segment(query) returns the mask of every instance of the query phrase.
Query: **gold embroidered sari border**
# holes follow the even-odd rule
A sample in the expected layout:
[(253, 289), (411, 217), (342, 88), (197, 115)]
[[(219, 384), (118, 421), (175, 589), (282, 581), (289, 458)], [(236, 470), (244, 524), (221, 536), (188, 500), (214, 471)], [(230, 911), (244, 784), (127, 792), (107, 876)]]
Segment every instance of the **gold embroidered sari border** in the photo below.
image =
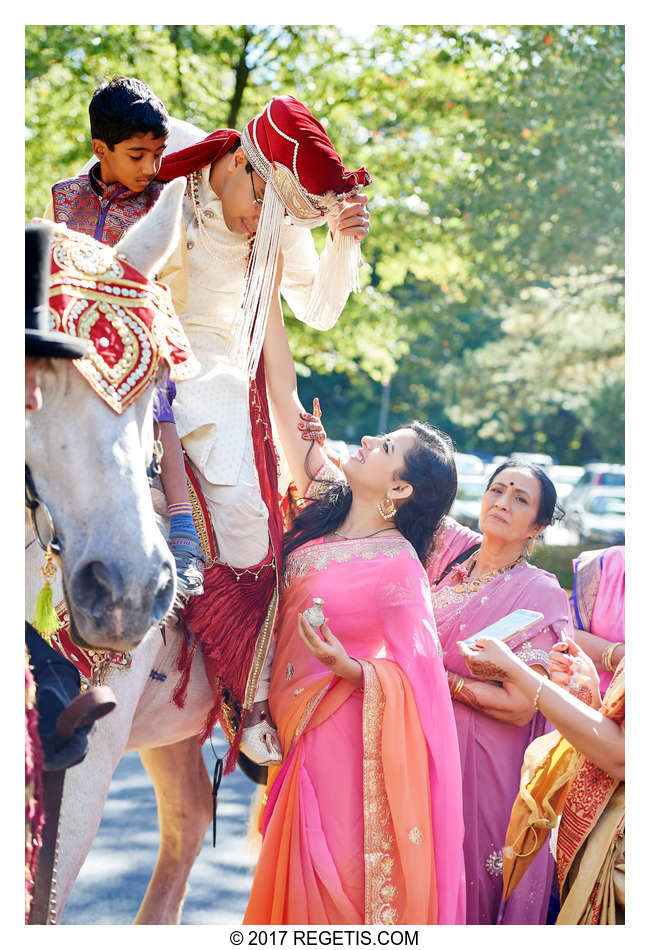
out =
[(324, 570), (331, 562), (345, 563), (354, 558), (370, 560), (380, 556), (395, 557), (406, 551), (417, 561), (417, 555), (411, 544), (404, 538), (383, 539), (377, 538), (342, 540), (326, 542), (295, 550), (286, 558), (283, 574), (283, 583), (286, 588), (292, 579), (305, 576), (308, 572)]
[(331, 675), (325, 684), (307, 703), (299, 721), (295, 729), (291, 745), (291, 748), (293, 748), (308, 724), (314, 712), (328, 690), (332, 681)]
[(359, 659), (364, 675), (363, 719), (363, 789), (364, 837), (365, 901), (364, 924), (392, 925), (397, 923), (397, 910), (395, 904), (397, 889), (393, 882), (392, 875), (395, 859), (395, 835), (386, 792), (381, 753), (381, 740), (385, 702), (384, 695), (373, 664), (366, 660)]

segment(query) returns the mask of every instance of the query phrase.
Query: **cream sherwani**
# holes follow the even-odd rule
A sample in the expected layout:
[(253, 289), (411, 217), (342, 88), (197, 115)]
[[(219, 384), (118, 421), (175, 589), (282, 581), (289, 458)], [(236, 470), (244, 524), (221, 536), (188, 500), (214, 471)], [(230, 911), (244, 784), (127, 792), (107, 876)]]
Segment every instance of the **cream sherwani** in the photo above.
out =
[[(200, 174), (199, 199), (204, 215), (205, 236), (200, 235), (190, 197), (184, 199), (183, 213), (185, 232), (180, 246), (160, 277), (170, 284), (176, 309), (201, 368), (196, 378), (177, 384), (177, 394), (173, 407), (178, 433), (198, 475), (213, 520), (221, 560), (241, 568), (261, 561), (268, 549), (267, 510), (260, 496), (254, 467), (247, 379), (227, 358), (228, 345), (245, 282), (246, 237), (231, 233), (225, 225), (220, 201), (209, 185), (209, 165)], [(333, 299), (316, 311), (314, 300), (324, 300), (319, 293), (319, 276), (327, 269), (330, 240), (319, 259), (309, 230), (293, 224), (286, 217), (281, 240), (284, 263), (281, 292), (297, 318), (318, 329), (328, 330), (336, 323), (346, 299)], [(174, 122), (168, 151), (174, 151), (200, 140), (206, 134), (187, 123)]]

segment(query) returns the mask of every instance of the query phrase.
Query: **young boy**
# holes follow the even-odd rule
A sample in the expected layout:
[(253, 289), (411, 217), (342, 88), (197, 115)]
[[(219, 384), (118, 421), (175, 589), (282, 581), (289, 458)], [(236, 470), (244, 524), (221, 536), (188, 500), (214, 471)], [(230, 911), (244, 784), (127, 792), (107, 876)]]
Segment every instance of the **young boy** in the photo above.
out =
[[(158, 198), (165, 184), (156, 180), (169, 132), (169, 116), (164, 106), (147, 84), (136, 78), (118, 76), (96, 88), (90, 103), (89, 111), (93, 153), (98, 160), (86, 174), (58, 182), (52, 187), (52, 201), (44, 215), (113, 247), (126, 230), (148, 212)], [(163, 446), (161, 475), (170, 517), (169, 545), (176, 562), (179, 591), (184, 596), (203, 594), (203, 564), (205, 560), (193, 522), (181, 447), (171, 407), (175, 392), (175, 385), (170, 381), (156, 391), (154, 405), (155, 431)]]

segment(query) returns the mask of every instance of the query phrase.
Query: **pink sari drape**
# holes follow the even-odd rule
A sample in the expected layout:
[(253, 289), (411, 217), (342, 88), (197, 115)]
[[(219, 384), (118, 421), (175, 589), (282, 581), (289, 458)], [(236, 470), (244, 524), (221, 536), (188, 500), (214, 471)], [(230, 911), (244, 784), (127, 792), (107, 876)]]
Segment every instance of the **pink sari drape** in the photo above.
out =
[[(520, 773), (525, 749), (532, 740), (550, 728), (540, 712), (524, 727), (493, 719), (458, 702), (453, 703), (461, 756), (465, 834), (464, 850), (467, 885), (467, 924), (544, 924), (546, 919), (553, 874), (553, 859), (548, 849), (537, 855), (522, 883), (505, 905), (501, 900), (503, 847), (512, 805), (518, 793)], [(450, 574), (432, 590), (433, 608), (447, 670), (460, 674), (467, 682), (472, 679), (456, 644), (516, 609), (525, 608), (543, 612), (544, 620), (509, 641), (509, 646), (527, 664), (548, 669), (548, 652), (555, 641), (572, 632), (567, 596), (553, 575), (524, 563), (496, 577), (473, 594), (462, 594), (453, 590), (458, 582)], [(435, 582), (448, 562), (480, 537), (449, 521), (443, 539), (447, 546), (437, 546), (427, 568), (430, 579)]]
[[(304, 545), (287, 558), (269, 701), (285, 755), (283, 765), (271, 775), (268, 800), (263, 819), (264, 839), (244, 922), (250, 924), (413, 924), (465, 922), (460, 764), (453, 715), (432, 614), (426, 575), (409, 543), (400, 538), (347, 540), (319, 540)], [(329, 625), (349, 653), (363, 663), (364, 691), (330, 673), (305, 648), (297, 636), (296, 615), (311, 605), (313, 596), (323, 597)]]
[[(625, 642), (625, 546), (614, 546), (606, 549), (582, 552), (573, 562), (574, 574), (574, 587), (571, 599), (571, 605), (575, 626), (611, 642)], [(613, 674), (603, 670), (599, 675), (601, 695), (605, 693), (611, 682)]]

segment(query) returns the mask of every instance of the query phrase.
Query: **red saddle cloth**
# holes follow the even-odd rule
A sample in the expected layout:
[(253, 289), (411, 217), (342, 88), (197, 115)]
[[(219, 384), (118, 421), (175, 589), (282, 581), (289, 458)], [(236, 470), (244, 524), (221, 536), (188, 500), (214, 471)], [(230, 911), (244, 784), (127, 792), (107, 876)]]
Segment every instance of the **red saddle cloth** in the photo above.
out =
[(209, 513), (192, 468), (186, 459), (186, 468), (194, 511), (195, 526), (208, 560), (204, 576), (204, 594), (190, 599), (179, 613), (179, 622), (186, 635), (178, 656), (178, 668), (182, 674), (174, 694), (174, 700), (181, 709), (184, 704), (193, 657), (200, 643), (214, 702), (200, 733), (200, 742), (206, 741), (218, 721), (232, 745), (225, 766), (225, 773), (235, 768), (243, 726), (243, 712), (252, 706), (256, 676), (260, 671), (275, 622), (281, 562), (283, 530), (278, 491), (277, 455), (273, 443), (266, 392), (264, 366), (261, 358), (256, 377), (249, 388), (249, 403), (253, 436), (254, 455), (261, 495), (269, 511), (269, 553), (260, 563), (242, 570), (219, 562)]

